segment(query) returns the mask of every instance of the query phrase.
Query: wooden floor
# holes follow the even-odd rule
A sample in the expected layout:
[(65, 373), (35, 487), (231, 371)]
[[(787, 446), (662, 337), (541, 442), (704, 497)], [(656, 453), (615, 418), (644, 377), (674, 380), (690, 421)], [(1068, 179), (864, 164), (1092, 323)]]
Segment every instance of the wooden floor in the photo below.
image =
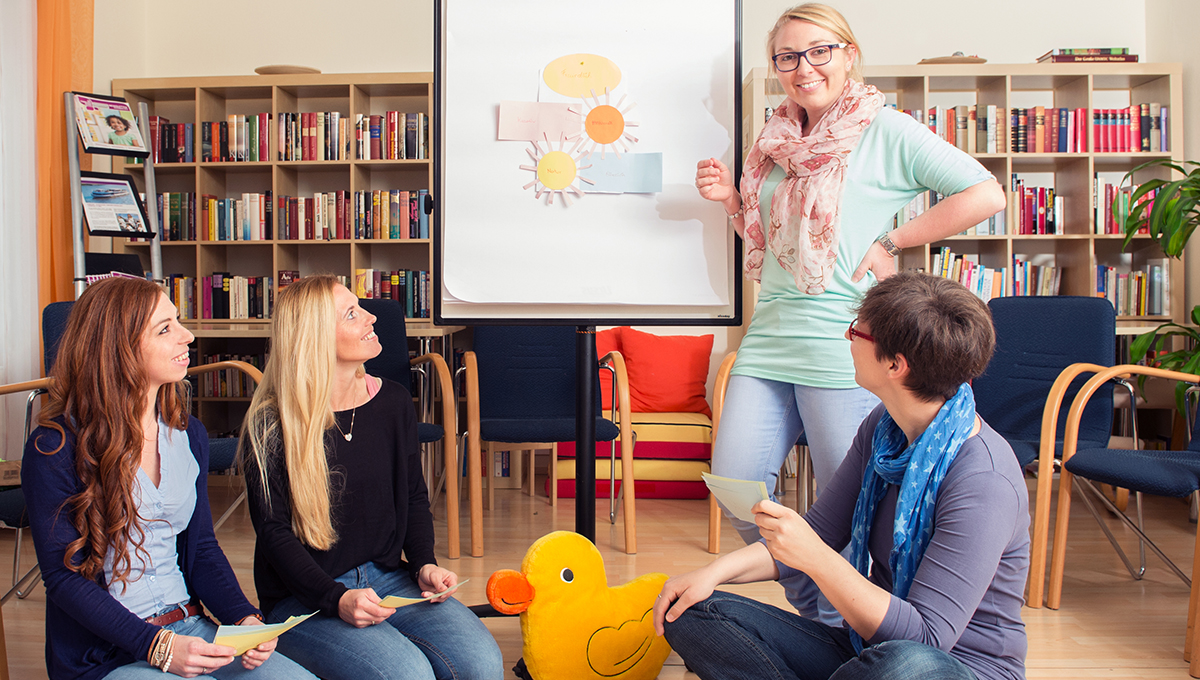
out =
[[(1081, 502), (1074, 502), (1063, 604), (1059, 611), (1025, 608), (1024, 617), (1030, 642), (1027, 678), (1141, 678), (1182, 680), (1189, 677), (1182, 657), (1188, 588), (1151, 553), (1145, 580), (1133, 582)], [(639, 555), (622, 554), (621, 516), (615, 526), (607, 524), (608, 499), (597, 503), (597, 543), (605, 559), (610, 586), (622, 583), (639, 574), (655, 571), (677, 574), (704, 565), (713, 558), (705, 550), (707, 531), (707, 501), (638, 500)], [(445, 544), (438, 544), (439, 562), (472, 581), (464, 586), (457, 598), (468, 604), (484, 603), (487, 577), (501, 567), (518, 569), (527, 546), (536, 538), (555, 529), (574, 529), (574, 501), (562, 500), (556, 509), (513, 490), (497, 491), (496, 512), (485, 515), (486, 557), (446, 560)], [(2, 609), (12, 679), (45, 679), (43, 636), (45, 590), (40, 584), (26, 601), (10, 600)], [(1147, 499), (1148, 532), (1189, 575), (1196, 526), (1188, 522), (1186, 505), (1176, 499)], [(251, 566), (254, 535), (243, 505), (217, 534), (247, 594), (254, 599)], [(522, 655), (518, 619), (492, 618), (484, 620), (500, 644), (508, 668)], [(782, 592), (775, 583), (728, 587), (733, 590), (786, 608)], [(222, 512), (234, 495), (226, 477), (214, 477), (210, 483), (214, 508)], [(667, 679), (696, 678), (685, 670), (678, 656), (672, 654), (659, 678)], [(11, 564), (13, 531), (0, 532), (0, 564)], [(722, 537), (724, 553), (739, 547), (738, 538), (726, 521)], [(1116, 520), (1109, 519), (1115, 533), (1136, 552), (1136, 544)], [(439, 540), (445, 541), (445, 506), (434, 517)], [(33, 563), (31, 544), (26, 537), (25, 568)], [(464, 542), (468, 530), (464, 516)]]

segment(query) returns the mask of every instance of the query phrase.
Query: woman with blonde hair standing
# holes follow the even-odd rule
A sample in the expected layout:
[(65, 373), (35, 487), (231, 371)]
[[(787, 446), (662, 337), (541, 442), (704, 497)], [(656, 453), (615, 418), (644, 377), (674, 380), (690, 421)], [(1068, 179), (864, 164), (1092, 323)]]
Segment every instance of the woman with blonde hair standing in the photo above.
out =
[[(787, 99), (776, 109), (750, 151), (738, 192), (728, 167), (715, 158), (699, 161), (695, 184), (704, 198), (722, 203), (737, 233), (745, 240), (746, 275), (762, 286), (747, 334), (739, 347), (714, 448), (713, 474), (764, 482), (772, 490), (785, 456), (803, 432), (807, 440), (819, 495), (845, 456), (858, 425), (879, 401), (855, 383), (849, 345), (842, 332), (853, 317), (852, 307), (873, 282), (894, 274), (900, 250), (943, 239), (983, 220), (1005, 207), (1004, 192), (991, 174), (967, 154), (946, 143), (910, 117), (884, 106), (884, 95), (861, 80), (861, 49), (845, 18), (832, 7), (809, 2), (784, 11), (767, 36), (768, 58)], [(936, 206), (892, 232), (886, 230), (896, 212), (929, 188), (945, 196)], [(789, 600), (806, 616), (818, 615), (814, 590), (785, 580)], [(747, 544), (760, 538), (756, 525), (729, 517)], [(823, 620), (837, 621), (832, 609), (822, 603)]]
[(48, 402), (26, 446), (21, 474), (35, 547), (46, 588), (46, 661), (50, 680), (86, 679), (131, 680), (159, 677), (164, 671), (188, 678), (207, 673), (218, 678), (286, 679), (312, 677), (282, 655), (273, 654), (275, 639), (244, 653), (241, 664), (233, 664), (233, 647), (212, 644), (217, 627), (204, 613), (205, 609), (225, 624), (261, 625), (261, 614), (245, 597), (214, 535), (207, 493), (208, 437), (202, 424), (187, 414), (180, 389), (186, 374), (191, 333), (179, 323), (175, 307), (157, 284), (140, 279), (114, 278), (91, 284), (73, 307), (51, 373), (54, 379)]
[(436, 563), (432, 520), (417, 441), (415, 412), (411, 395), (401, 385), (366, 374), (362, 364), (382, 351), (373, 329), (374, 317), (359, 306), (357, 298), (331, 276), (308, 276), (279, 292), (274, 316), (271, 354), (246, 418), (240, 447), (255, 532), (255, 584), (267, 621), (282, 621), (295, 614), (318, 613), (280, 639), (281, 650), (325, 680), (377, 678), (451, 678), (499, 680), (503, 674), (501, 654), (493, 638), (477, 617), (448, 594), (398, 609), (381, 606), (383, 596), (427, 597), (457, 586), (457, 575)]

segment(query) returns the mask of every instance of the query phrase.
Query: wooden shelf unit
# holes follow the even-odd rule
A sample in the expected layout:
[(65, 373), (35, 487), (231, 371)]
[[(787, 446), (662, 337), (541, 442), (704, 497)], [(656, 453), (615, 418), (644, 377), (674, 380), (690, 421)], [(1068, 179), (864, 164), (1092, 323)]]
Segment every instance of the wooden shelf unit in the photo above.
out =
[[(985, 267), (1011, 267), (1014, 257), (1053, 255), (1056, 265), (1063, 267), (1060, 293), (1071, 295), (1097, 295), (1096, 265), (1139, 269), (1149, 259), (1164, 257), (1157, 245), (1147, 237), (1134, 238), (1127, 253), (1122, 251), (1122, 235), (1094, 234), (1094, 173), (1124, 173), (1142, 163), (1157, 158), (1183, 159), (1182, 65), (1175, 63), (1091, 63), (1087, 64), (1009, 64), (885, 66), (867, 67), (864, 80), (888, 95), (888, 102), (904, 110), (926, 110), (937, 105), (995, 105), (999, 111), (998, 153), (972, 153), (1004, 186), (1011, 208), (1010, 176), (1014, 173), (1052, 173), (1057, 194), (1064, 197), (1065, 235), (1014, 235), (1014, 210), (1007, 210), (1009, 235), (957, 235), (927, 246), (905, 249), (900, 267), (930, 270), (934, 252), (946, 244), (957, 253), (977, 253)], [(1090, 116), (1093, 108), (1122, 108), (1131, 104), (1157, 102), (1170, 107), (1169, 152), (1094, 153)], [(1012, 107), (1041, 106), (1087, 109), (1088, 153), (1017, 153), (1009, 151), (1009, 112)], [(765, 110), (779, 105), (786, 97), (773, 74), (766, 67), (753, 68), (743, 82), (743, 152), (747, 153), (765, 124)], [(1148, 326), (1165, 320), (1186, 321), (1188, 314), (1184, 304), (1184, 261), (1170, 260), (1169, 316), (1119, 316), (1118, 325)], [(1168, 175), (1156, 172), (1135, 181)]]
[[(375, 160), (279, 161), (277, 124), (281, 113), (337, 111), (353, 123), (355, 114), (382, 114), (387, 111), (421, 112), (432, 122), (432, 72), (403, 73), (334, 74), (114, 79), (111, 94), (126, 98), (133, 107), (145, 101), (151, 115), (165, 116), (172, 123), (194, 123), (194, 163), (155, 163), (158, 192), (190, 192), (237, 199), (245, 192), (272, 192), (272, 196), (312, 196), (315, 192), (430, 189), (432, 185), (432, 160)], [(168, 241), (162, 243), (163, 274), (202, 277), (220, 270), (243, 276), (277, 276), (280, 270), (298, 270), (301, 276), (317, 273), (345, 275), (352, 284), (356, 268), (433, 271), (431, 239), (347, 239), (332, 240)], [(200, 122), (223, 121), (231, 114), (251, 115), (270, 112), (269, 160), (250, 162), (201, 162)], [(216, 353), (264, 354), (269, 334), (269, 319), (188, 319), (185, 324), (198, 338), (195, 348), (200, 356)], [(239, 426), (248, 404), (246, 399), (197, 397), (198, 414), (213, 432), (231, 432)], [(138, 253), (146, 270), (150, 269), (149, 245), (113, 239), (113, 251)], [(143, 167), (114, 157), (114, 172), (127, 172), (144, 192)], [(410, 319), (410, 325), (429, 324), (429, 319)]]

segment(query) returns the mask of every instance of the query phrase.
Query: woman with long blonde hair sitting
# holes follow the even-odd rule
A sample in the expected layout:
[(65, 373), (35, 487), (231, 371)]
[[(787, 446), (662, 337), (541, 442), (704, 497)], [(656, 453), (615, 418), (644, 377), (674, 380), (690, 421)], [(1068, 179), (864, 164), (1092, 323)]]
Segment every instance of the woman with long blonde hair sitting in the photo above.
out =
[(203, 614), (205, 609), (225, 624), (262, 625), (260, 612), (246, 599), (214, 535), (207, 493), (208, 437), (202, 424), (188, 415), (180, 395), (193, 335), (178, 322), (176, 309), (159, 286), (146, 280), (115, 278), (92, 284), (74, 305), (51, 372), (55, 379), (37, 428), (27, 441), (21, 477), (38, 561), (46, 587), (46, 662), (50, 680), (84, 679), (132, 680), (157, 677), (166, 671), (186, 678), (209, 673), (218, 678), (288, 679), (312, 677), (284, 656), (273, 653), (274, 639), (246, 652), (240, 664), (233, 664), (235, 648), (212, 643), (218, 627)]
[(435, 563), (432, 519), (417, 441), (415, 412), (411, 395), (399, 384), (365, 374), (363, 364), (382, 350), (373, 330), (374, 317), (359, 306), (356, 296), (330, 276), (307, 276), (279, 293), (273, 323), (272, 351), (245, 422), (241, 445), (252, 521), (256, 531), (255, 584), (267, 621), (282, 621), (295, 614), (319, 613), (280, 639), (280, 649), (325, 680), (376, 678), (502, 678), (501, 653), (487, 629), (465, 606), (446, 595), (398, 609), (380, 606), (382, 596), (427, 597), (456, 586), (458, 576)]

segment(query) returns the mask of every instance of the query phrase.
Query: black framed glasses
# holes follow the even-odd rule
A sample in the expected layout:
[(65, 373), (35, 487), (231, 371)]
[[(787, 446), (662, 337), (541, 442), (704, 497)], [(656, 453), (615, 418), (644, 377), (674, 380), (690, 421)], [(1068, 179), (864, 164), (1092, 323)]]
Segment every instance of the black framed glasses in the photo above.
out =
[(782, 52), (771, 57), (777, 72), (790, 72), (795, 70), (799, 67), (801, 58), (806, 59), (812, 67), (822, 66), (829, 63), (832, 58), (833, 50), (846, 48), (849, 43), (835, 43), (815, 46), (801, 52)]
[(851, 321), (848, 331), (848, 335), (852, 341), (856, 336), (873, 343), (875, 342), (874, 337), (857, 329), (856, 326), (858, 322), (858, 318), (857, 317)]

